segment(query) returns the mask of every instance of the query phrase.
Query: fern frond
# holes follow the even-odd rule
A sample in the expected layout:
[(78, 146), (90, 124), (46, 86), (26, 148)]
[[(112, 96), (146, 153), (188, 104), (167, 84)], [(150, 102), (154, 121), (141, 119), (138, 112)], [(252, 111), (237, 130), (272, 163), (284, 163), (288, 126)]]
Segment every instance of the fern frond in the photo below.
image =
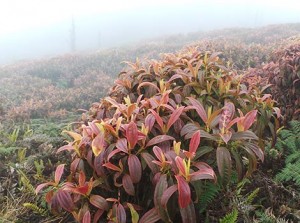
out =
[(300, 162), (300, 150), (296, 151), (288, 156), (286, 158), (285, 162), (286, 164), (291, 163), (296, 163)]
[(296, 134), (300, 132), (300, 122), (295, 120), (291, 121), (289, 124), (291, 127), (292, 131)]
[(220, 223), (236, 223), (237, 221), (238, 216), (238, 212), (237, 209), (234, 209), (234, 210), (226, 215), (226, 216), (219, 220)]
[(214, 199), (216, 197), (220, 190), (220, 186), (218, 184), (210, 183), (212, 182), (207, 182), (207, 183), (202, 185), (202, 191), (204, 191), (204, 193), (201, 193), (200, 199), (199, 202), (200, 211), (198, 212), (202, 213), (206, 208)]
[(285, 168), (282, 169), (280, 173), (276, 175), (275, 179), (280, 181), (283, 182), (294, 181), (297, 186), (300, 186), (300, 162), (296, 163), (288, 163)]
[(256, 188), (255, 190), (250, 193), (247, 197), (245, 202), (248, 204), (252, 204), (252, 203), (254, 199), (257, 195), (260, 189), (261, 188)]
[(47, 210), (44, 209), (39, 207), (35, 204), (31, 203), (24, 203), (23, 206), (30, 209), (35, 213), (42, 216), (46, 216), (47, 214)]
[(33, 185), (31, 183), (29, 179), (25, 173), (21, 170), (20, 169), (16, 171), (19, 173), (21, 182), (26, 189), (28, 189), (29, 192), (33, 194), (35, 194), (35, 189)]

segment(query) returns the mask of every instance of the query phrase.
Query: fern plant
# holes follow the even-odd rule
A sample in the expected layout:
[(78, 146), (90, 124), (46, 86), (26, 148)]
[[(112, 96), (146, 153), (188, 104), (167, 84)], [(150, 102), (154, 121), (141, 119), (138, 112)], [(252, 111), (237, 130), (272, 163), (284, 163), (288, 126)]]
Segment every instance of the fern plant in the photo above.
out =
[(237, 221), (238, 216), (238, 212), (237, 209), (233, 209), (233, 211), (229, 213), (218, 222), (223, 223), (236, 223)]
[(300, 186), (300, 122), (298, 121), (291, 121), (289, 124), (289, 128), (284, 130), (280, 131), (279, 136), (279, 143), (276, 145), (278, 149), (283, 150), (283, 151), (286, 156), (285, 161), (286, 166), (277, 174), (275, 178), (279, 181), (282, 182), (287, 182), (292, 181), (296, 184), (294, 185)]

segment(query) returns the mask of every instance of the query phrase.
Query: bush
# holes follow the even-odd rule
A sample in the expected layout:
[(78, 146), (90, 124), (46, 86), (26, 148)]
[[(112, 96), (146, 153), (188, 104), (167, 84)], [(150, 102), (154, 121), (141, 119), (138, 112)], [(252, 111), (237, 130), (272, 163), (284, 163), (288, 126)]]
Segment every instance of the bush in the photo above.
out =
[[(259, 146), (266, 134), (262, 134), (261, 129), (265, 129), (277, 117), (272, 114), (277, 111), (269, 95), (261, 95), (257, 92), (248, 90), (237, 73), (229, 67), (224, 66), (216, 53), (204, 52), (192, 48), (178, 54), (169, 54), (161, 61), (155, 61), (128, 63), (128, 69), (120, 74), (108, 96), (92, 106), (89, 112), (83, 116), (84, 124), (75, 132), (65, 132), (73, 138), (68, 144), (60, 148), (58, 152), (66, 150), (72, 152), (72, 161), (68, 178), (61, 181), (65, 166), (62, 164), (57, 167), (54, 181), (41, 184), (36, 189), (36, 193), (49, 186), (45, 198), (54, 214), (64, 210), (71, 213), (76, 220), (82, 222), (97, 221), (101, 219), (117, 222), (125, 222), (129, 220), (133, 222), (154, 222), (161, 220), (168, 222), (181, 218), (183, 222), (197, 222), (198, 216), (195, 205), (204, 193), (201, 181), (216, 181), (217, 177), (225, 186), (234, 171), (241, 180), (245, 175), (249, 176), (257, 167), (258, 159), (263, 161), (264, 157), (263, 151)], [(254, 122), (263, 118), (264, 122)]]

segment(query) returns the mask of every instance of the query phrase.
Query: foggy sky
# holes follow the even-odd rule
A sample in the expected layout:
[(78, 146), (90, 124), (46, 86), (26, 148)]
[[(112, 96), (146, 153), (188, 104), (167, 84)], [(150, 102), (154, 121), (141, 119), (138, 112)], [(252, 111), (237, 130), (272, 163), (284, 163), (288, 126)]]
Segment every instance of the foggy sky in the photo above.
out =
[(194, 0), (180, 1), (154, 0), (148, 1), (126, 0), (97, 1), (89, 0), (84, 1), (78, 0), (45, 1), (31, 0), (5, 0), (0, 2), (0, 64), (12, 63), (19, 60), (30, 59), (67, 53), (71, 51), (71, 38), (72, 16), (75, 22), (76, 51), (89, 51), (118, 46), (128, 43), (133, 43), (145, 39), (165, 35), (201, 31), (232, 27), (254, 27), (272, 24), (300, 22), (300, 4), (297, 0), (275, 1), (239, 1), (235, 0), (227, 1), (216, 0), (208, 1)]

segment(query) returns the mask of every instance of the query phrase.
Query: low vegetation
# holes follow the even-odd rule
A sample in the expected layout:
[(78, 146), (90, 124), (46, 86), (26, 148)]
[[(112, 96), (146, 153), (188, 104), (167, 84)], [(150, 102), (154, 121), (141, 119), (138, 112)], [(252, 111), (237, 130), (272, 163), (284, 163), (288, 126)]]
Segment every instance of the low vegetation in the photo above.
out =
[[(0, 160), (0, 222), (222, 222), (296, 222), (300, 220), (299, 161), (300, 107), (299, 103), (300, 53), (299, 23), (255, 29), (224, 30), (220, 32), (196, 33), (185, 36), (174, 36), (172, 44), (166, 39), (129, 49), (122, 48), (88, 55), (68, 55), (51, 59), (12, 65), (1, 68), (0, 75)], [(135, 61), (120, 65), (123, 60)], [(159, 59), (158, 54), (167, 51)]]

